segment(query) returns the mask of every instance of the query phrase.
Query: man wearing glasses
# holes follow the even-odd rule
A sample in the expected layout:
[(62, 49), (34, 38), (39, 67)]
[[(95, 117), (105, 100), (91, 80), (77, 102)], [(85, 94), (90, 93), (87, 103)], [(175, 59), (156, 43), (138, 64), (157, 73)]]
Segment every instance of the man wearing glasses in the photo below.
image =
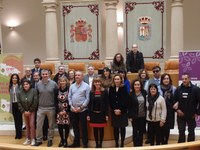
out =
[(147, 83), (144, 88), (148, 93), (149, 85), (153, 83), (157, 85), (158, 87), (158, 92), (161, 93), (160, 91), (161, 91), (160, 85), (161, 77), (161, 68), (158, 66), (154, 66), (152, 72), (153, 70), (153, 78), (149, 79), (148, 83)]
[(126, 62), (127, 70), (128, 73), (139, 73), (137, 72), (141, 69), (144, 69), (144, 62), (143, 53), (138, 51), (138, 47), (137, 44), (133, 44), (132, 47), (131, 51), (127, 54)]

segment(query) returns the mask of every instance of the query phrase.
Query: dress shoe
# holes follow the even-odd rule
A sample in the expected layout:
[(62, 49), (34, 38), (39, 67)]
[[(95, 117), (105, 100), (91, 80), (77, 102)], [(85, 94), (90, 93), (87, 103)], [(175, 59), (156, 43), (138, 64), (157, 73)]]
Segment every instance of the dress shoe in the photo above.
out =
[(84, 146), (83, 144), (83, 148), (88, 148), (88, 145), (86, 143)]
[(149, 144), (150, 142), (148, 138), (145, 142), (145, 144)]
[(43, 141), (46, 141), (47, 140), (47, 136), (43, 136)]
[(48, 140), (47, 147), (51, 147), (53, 144), (52, 140)]
[(38, 146), (42, 144), (42, 142), (35, 142), (35, 145), (33, 146)]
[(58, 146), (58, 147), (62, 147), (63, 145), (63, 140), (61, 140)]
[(80, 144), (79, 144), (74, 143), (68, 146), (71, 148), (73, 148), (80, 147)]
[(64, 140), (63, 145), (63, 147), (67, 147), (68, 145), (67, 141)]
[(119, 146), (118, 142), (117, 144), (116, 142), (115, 147), (118, 148)]

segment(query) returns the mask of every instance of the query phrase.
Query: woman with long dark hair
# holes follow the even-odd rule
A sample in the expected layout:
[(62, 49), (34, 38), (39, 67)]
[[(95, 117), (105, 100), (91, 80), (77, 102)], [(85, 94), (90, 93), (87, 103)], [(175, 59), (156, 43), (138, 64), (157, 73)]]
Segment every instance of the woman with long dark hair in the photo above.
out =
[(147, 114), (146, 119), (148, 123), (148, 129), (149, 135), (150, 145), (154, 145), (155, 140), (156, 141), (156, 145), (160, 145), (161, 143), (161, 135), (160, 137), (161, 131), (161, 127), (163, 127), (165, 123), (166, 119), (167, 110), (166, 108), (166, 104), (164, 98), (159, 94), (157, 85), (153, 83), (149, 85), (149, 89), (148, 93), (146, 107), (147, 105)]
[(146, 99), (147, 93), (143, 88), (142, 82), (138, 79), (134, 80), (133, 81), (131, 84), (131, 88), (132, 90), (130, 94), (131, 99), (130, 103), (129, 120), (131, 121), (133, 129), (133, 140), (134, 146), (142, 146), (143, 144), (143, 134), (145, 133), (146, 123)]
[(112, 73), (117, 73), (118, 71), (119, 70), (126, 71), (126, 66), (124, 62), (124, 59), (121, 53), (116, 53), (113, 59), (113, 62), (111, 64), (111, 69)]
[(17, 95), (20, 91), (20, 79), (18, 74), (12, 74), (10, 78), (9, 85), (10, 101), (10, 108), (9, 112), (13, 114), (14, 121), (16, 133), (15, 139), (21, 139), (22, 137), (22, 123), (23, 125), (22, 118), (22, 114), (19, 109), (18, 107), (18, 103), (16, 102), (18, 102)]
[(106, 88), (104, 89), (109, 90), (110, 85), (111, 87), (112, 81), (111, 71), (108, 67), (104, 67), (103, 70), (103, 74), (101, 76), (102, 84), (103, 88)]
[(167, 114), (166, 121), (164, 125), (161, 129), (161, 144), (168, 144), (168, 141), (170, 133), (170, 129), (172, 129), (174, 128), (175, 116), (175, 112), (173, 108), (173, 99), (174, 93), (176, 89), (176, 87), (172, 85), (172, 80), (170, 75), (166, 73), (165, 72), (162, 76), (161, 74), (161, 84), (160, 82), (161, 91), (162, 93), (160, 94), (164, 97), (167, 109)]
[(142, 83), (145, 90), (149, 89), (148, 88), (147, 85), (148, 87), (149, 75), (146, 69), (140, 69), (138, 72), (138, 78)]
[(101, 148), (104, 136), (104, 128), (107, 124), (108, 118), (108, 92), (102, 86), (102, 82), (100, 78), (95, 78), (93, 79), (92, 88), (90, 94), (90, 101), (88, 106), (88, 110), (89, 114), (87, 117), (87, 119), (89, 122), (89, 126), (93, 127), (93, 130), (96, 144), (96, 148)]

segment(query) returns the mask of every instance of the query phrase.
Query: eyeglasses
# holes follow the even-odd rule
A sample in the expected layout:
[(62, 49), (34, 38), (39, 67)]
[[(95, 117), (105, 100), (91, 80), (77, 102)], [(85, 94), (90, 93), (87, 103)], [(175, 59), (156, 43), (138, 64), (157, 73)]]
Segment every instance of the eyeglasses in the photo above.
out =
[(158, 73), (160, 71), (158, 70), (153, 70), (153, 73)]

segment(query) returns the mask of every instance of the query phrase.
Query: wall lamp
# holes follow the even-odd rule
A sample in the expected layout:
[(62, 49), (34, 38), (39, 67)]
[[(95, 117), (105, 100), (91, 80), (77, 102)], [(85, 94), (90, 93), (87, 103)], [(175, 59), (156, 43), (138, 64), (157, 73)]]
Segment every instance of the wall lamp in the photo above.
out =
[(10, 31), (11, 30), (14, 30), (16, 28), (13, 26), (9, 26)]
[(123, 27), (123, 22), (117, 22), (117, 26), (119, 27)]

